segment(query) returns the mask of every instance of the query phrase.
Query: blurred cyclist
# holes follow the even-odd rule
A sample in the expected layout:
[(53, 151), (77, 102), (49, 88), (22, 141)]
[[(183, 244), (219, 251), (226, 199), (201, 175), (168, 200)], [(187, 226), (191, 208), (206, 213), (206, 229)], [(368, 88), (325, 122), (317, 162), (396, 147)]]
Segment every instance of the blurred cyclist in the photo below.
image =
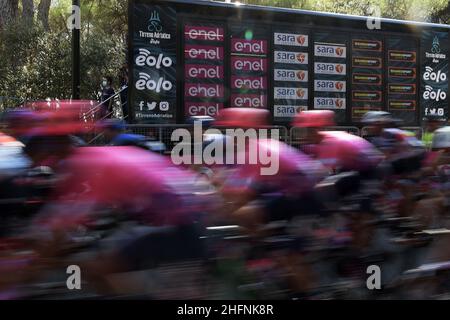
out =
[(44, 255), (54, 256), (65, 244), (70, 237), (68, 235), (79, 226), (94, 219), (99, 209), (108, 209), (120, 212), (127, 218), (148, 226), (159, 227), (145, 232), (130, 232), (128, 239), (119, 243), (116, 249), (101, 258), (86, 266), (91, 276), (98, 275), (96, 281), (111, 273), (140, 269), (144, 263), (154, 263), (179, 259), (201, 258), (202, 254), (200, 214), (208, 209), (206, 198), (194, 194), (204, 186), (194, 183), (195, 175), (185, 170), (173, 166), (167, 158), (132, 147), (97, 147), (73, 148), (67, 135), (81, 129), (70, 119), (62, 119), (58, 116), (59, 122), (49, 121), (32, 130), (32, 137), (25, 150), (36, 165), (48, 164), (53, 167), (60, 179), (55, 189), (53, 200), (44, 207), (32, 226), (31, 235), (36, 241), (37, 250)]
[[(312, 192), (314, 185), (326, 175), (326, 170), (317, 162), (295, 149), (278, 140), (267, 138), (261, 138), (258, 131), (258, 137), (246, 139), (245, 147), (234, 145), (235, 139), (228, 141), (236, 150), (235, 159), (242, 157), (247, 160), (244, 164), (237, 163), (229, 172), (222, 186), (222, 192), (225, 198), (231, 205), (228, 209), (237, 221), (251, 232), (257, 232), (260, 227), (272, 221), (289, 220), (303, 212), (318, 214), (318, 204), (314, 199)], [(263, 110), (246, 108), (238, 109), (230, 108), (222, 111), (215, 124), (220, 127), (240, 129), (268, 129), (269, 111)], [(251, 163), (248, 159), (257, 156), (251, 152), (270, 155), (272, 159), (278, 161), (278, 170), (272, 174), (264, 174), (261, 169), (265, 167), (261, 160)]]
[(424, 133), (422, 139), (422, 141), (427, 149), (431, 149), (433, 140), (434, 132), (438, 129), (444, 125), (445, 121), (443, 121), (442, 117), (435, 115), (427, 115), (424, 120), (425, 120), (425, 126)]
[(346, 132), (334, 131), (325, 131), (327, 127), (334, 125), (334, 112), (327, 110), (316, 110), (312, 111), (304, 111), (298, 114), (294, 120), (293, 125), (295, 127), (305, 129), (305, 139), (306, 145), (301, 148), (307, 153), (320, 161), (333, 172), (352, 171), (357, 171), (369, 175), (382, 160), (382, 155), (369, 143), (365, 140), (359, 137)]

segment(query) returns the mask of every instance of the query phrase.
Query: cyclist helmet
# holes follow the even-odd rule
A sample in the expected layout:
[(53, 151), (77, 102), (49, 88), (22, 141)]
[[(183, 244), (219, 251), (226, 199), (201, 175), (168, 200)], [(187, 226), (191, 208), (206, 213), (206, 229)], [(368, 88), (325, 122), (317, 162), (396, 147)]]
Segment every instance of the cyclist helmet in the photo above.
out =
[(385, 124), (398, 122), (398, 120), (393, 118), (391, 113), (384, 111), (368, 111), (363, 117), (361, 121), (362, 123), (367, 124)]
[(435, 149), (445, 149), (450, 148), (450, 126), (448, 126), (440, 129), (436, 130), (434, 135), (433, 137), (432, 148)]

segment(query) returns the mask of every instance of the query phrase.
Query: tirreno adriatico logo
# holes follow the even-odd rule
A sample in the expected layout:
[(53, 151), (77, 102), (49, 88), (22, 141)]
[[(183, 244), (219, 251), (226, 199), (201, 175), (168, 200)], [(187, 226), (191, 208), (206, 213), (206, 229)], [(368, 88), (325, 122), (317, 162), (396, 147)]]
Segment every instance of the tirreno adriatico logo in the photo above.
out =
[(153, 12), (152, 10), (151, 16), (149, 20), (148, 31), (153, 32), (162, 32), (162, 27), (159, 12), (155, 10)]
[(426, 52), (426, 58), (431, 59), (433, 59), (432, 63), (439, 63), (441, 59), (442, 60), (446, 59), (446, 54), (442, 53), (441, 52), (440, 41), (438, 36), (433, 37), (433, 41), (430, 50), (432, 52)]
[(154, 10), (150, 12), (150, 17), (148, 21), (147, 30), (144, 31), (142, 30), (139, 31), (139, 36), (143, 38), (151, 38), (154, 44), (159, 44), (159, 39), (168, 40), (172, 39), (172, 34), (163, 32), (163, 25), (159, 11), (155, 10)]
[(436, 37), (438, 36), (434, 37), (431, 50), (432, 53), (439, 54), (441, 50), (440, 47), (440, 45), (438, 37)]

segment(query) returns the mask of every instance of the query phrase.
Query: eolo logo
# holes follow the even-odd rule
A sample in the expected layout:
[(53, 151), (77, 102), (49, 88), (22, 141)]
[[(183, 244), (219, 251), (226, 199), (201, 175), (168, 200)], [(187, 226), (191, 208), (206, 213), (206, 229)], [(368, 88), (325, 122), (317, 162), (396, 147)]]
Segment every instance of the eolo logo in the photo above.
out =
[(441, 101), (442, 100), (446, 100), (447, 96), (447, 94), (446, 92), (439, 89), (436, 91), (434, 91), (433, 87), (427, 85), (426, 87), (425, 85), (425, 90), (423, 94), (423, 98), (426, 100), (433, 100), (437, 102)]
[(447, 74), (443, 72), (440, 70), (436, 72), (433, 69), (433, 68), (427, 66), (425, 69), (426, 69), (426, 71), (423, 75), (423, 79), (426, 81), (432, 81), (437, 83), (441, 82), (445, 82), (447, 79)]
[(164, 91), (170, 91), (173, 87), (172, 83), (171, 82), (166, 80), (162, 77), (161, 76), (158, 80), (154, 80), (146, 73), (139, 73), (139, 79), (136, 83), (135, 86), (137, 90), (142, 91), (146, 89), (159, 93), (163, 90)]

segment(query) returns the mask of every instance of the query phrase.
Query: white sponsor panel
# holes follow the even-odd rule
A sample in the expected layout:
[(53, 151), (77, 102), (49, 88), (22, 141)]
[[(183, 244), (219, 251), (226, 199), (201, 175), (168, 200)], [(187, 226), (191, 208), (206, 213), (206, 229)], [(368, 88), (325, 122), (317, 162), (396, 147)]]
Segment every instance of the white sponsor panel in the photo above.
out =
[(315, 47), (315, 56), (325, 57), (336, 58), (346, 58), (347, 49), (346, 46), (342, 45), (332, 44), (323, 43), (323, 44), (316, 43), (314, 49)]
[(344, 81), (323, 80), (315, 80), (314, 85), (314, 90), (320, 92), (346, 92), (346, 82)]
[(293, 46), (308, 47), (309, 44), (308, 41), (309, 40), (308, 35), (299, 34), (285, 33), (274, 33), (274, 45)]
[(295, 70), (279, 69), (275, 69), (274, 72), (274, 80), (276, 81), (291, 82), (308, 82), (308, 71), (304, 70)]
[(308, 64), (308, 53), (304, 52), (300, 52), (280, 51), (275, 51), (274, 54), (274, 62), (276, 63), (291, 64), (295, 64), (304, 65)]
[(307, 106), (303, 106), (283, 105), (275, 105), (274, 108), (274, 116), (279, 118), (284, 117), (293, 117), (297, 114), (308, 109), (308, 107)]
[(314, 100), (314, 108), (317, 109), (331, 109), (342, 110), (346, 108), (346, 99), (344, 98), (339, 98), (319, 97), (315, 97)]
[(307, 100), (308, 98), (308, 89), (306, 88), (297, 88), (279, 87), (275, 87), (274, 90), (274, 98), (280, 100), (278, 99), (297, 100)]
[(319, 74), (338, 75), (346, 75), (346, 64), (329, 63), (317, 62), (315, 64), (315, 73)]

